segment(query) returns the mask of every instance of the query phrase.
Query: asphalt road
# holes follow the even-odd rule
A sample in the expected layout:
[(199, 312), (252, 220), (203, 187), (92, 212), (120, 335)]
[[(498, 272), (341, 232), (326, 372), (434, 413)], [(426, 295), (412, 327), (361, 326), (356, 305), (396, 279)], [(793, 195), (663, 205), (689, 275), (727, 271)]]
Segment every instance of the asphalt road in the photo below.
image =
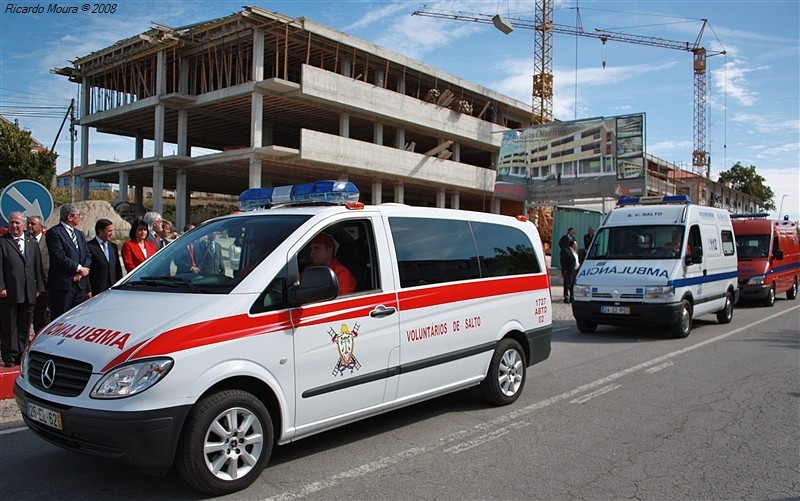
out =
[[(737, 305), (732, 325), (718, 325), (712, 315), (700, 319), (688, 339), (670, 339), (666, 333), (603, 327), (590, 336), (578, 333), (559, 294), (554, 291), (554, 334), (552, 358), (530, 369), (524, 394), (514, 406), (486, 407), (475, 390), (466, 390), (276, 448), (270, 464), (253, 486), (228, 499), (777, 499), (800, 498), (800, 301), (779, 300), (773, 308)], [(14, 426), (0, 430), (0, 491), (5, 499), (197, 499), (203, 497), (185, 486), (174, 471), (166, 477), (147, 477), (127, 466), (64, 451)]]

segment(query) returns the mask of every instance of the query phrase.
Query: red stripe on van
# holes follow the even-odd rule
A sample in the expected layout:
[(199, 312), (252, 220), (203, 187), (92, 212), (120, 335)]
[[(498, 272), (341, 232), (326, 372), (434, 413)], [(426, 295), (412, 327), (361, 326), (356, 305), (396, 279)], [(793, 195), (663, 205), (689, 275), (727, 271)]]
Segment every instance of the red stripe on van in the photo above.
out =
[[(173, 329), (158, 336), (132, 355), (130, 359), (139, 359), (169, 354), (185, 350), (257, 335), (271, 334), (293, 328), (289, 310), (271, 314), (254, 316), (246, 314), (214, 319)], [(536, 276), (507, 277), (466, 283), (451, 284), (400, 292), (402, 310), (408, 310), (429, 307), (448, 303), (486, 298), (535, 290), (548, 290), (548, 276), (544, 274)], [(296, 326), (303, 327), (314, 325), (339, 323), (348, 319), (365, 316), (378, 304), (396, 308), (398, 304), (394, 294), (384, 294), (377, 296), (358, 296), (351, 299), (290, 310)], [(104, 371), (122, 362), (124, 358), (120, 356), (102, 370)]]

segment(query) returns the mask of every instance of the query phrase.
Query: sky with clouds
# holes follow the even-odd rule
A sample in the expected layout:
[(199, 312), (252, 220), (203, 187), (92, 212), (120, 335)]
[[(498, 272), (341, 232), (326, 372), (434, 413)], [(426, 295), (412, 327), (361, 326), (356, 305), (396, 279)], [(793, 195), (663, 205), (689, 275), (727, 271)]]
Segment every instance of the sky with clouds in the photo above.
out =
[[(708, 50), (727, 52), (708, 58), (706, 150), (711, 154), (711, 178), (737, 163), (755, 167), (775, 193), (775, 204), (794, 219), (800, 219), (800, 3), (796, 0), (716, 0), (625, 1), (555, 0), (554, 12), (556, 24), (595, 28), (669, 40), (695, 42), (705, 19), (709, 20), (700, 44)], [(51, 68), (68, 66), (70, 61), (152, 28), (152, 21), (175, 27), (238, 13), (247, 2), (200, 0), (186, 1), (128, 0), (114, 4), (114, 13), (96, 14), (82, 11), (80, 2), (60, 2), (60, 6), (78, 6), (78, 14), (17, 14), (14, 8), (47, 4), (51, 2), (0, 2), (0, 114), (16, 120), (46, 146), (51, 147), (71, 98), (77, 98), (78, 86), (50, 73)], [(534, 21), (534, 1), (487, 0), (461, 1), (430, 1), (290, 0), (250, 4), (295, 17), (304, 17), (431, 65), (524, 102), (531, 102), (534, 31), (518, 29), (506, 36), (490, 26), (410, 15), (425, 4), (431, 9), (489, 14)], [(593, 38), (553, 35), (554, 113), (556, 119), (567, 120), (645, 112), (647, 153), (691, 168), (694, 82), (691, 53), (618, 42), (601, 43)], [(134, 141), (91, 132), (89, 161), (133, 159)], [(59, 174), (70, 168), (69, 134), (62, 132), (56, 146)], [(76, 145), (76, 164), (80, 164), (80, 144)]]

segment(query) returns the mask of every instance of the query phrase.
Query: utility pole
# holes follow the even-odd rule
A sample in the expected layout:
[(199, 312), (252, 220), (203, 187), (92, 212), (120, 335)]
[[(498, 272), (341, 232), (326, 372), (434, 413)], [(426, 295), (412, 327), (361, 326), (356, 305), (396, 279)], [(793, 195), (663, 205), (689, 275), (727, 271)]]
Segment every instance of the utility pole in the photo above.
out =
[(71, 101), (69, 113), (70, 113), (70, 202), (75, 203), (75, 177), (74, 168), (75, 132), (75, 100), (74, 97)]

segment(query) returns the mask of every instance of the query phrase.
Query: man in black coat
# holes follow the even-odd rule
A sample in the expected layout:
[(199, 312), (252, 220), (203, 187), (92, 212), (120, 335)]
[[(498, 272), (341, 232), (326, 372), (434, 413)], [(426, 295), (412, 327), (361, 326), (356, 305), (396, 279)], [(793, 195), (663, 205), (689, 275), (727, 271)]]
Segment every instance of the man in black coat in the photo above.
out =
[(109, 219), (99, 219), (95, 225), (96, 237), (87, 243), (92, 262), (92, 266), (89, 275), (91, 296), (95, 296), (108, 289), (122, 277), (122, 273), (117, 244), (111, 241), (114, 231), (114, 224)]
[(36, 298), (45, 288), (40, 251), (37, 242), (23, 231), (25, 227), (25, 216), (19, 212), (9, 213), (8, 232), (0, 238), (0, 354), (5, 368), (20, 364), (22, 354), (27, 346)]
[(48, 287), (50, 298), (50, 306), (51, 318), (55, 319), (73, 307), (85, 301), (90, 290), (88, 277), (92, 260), (83, 233), (76, 228), (81, 219), (80, 209), (74, 204), (69, 203), (60, 206), (60, 223), (47, 231), (45, 236), (50, 258), (50, 268), (48, 276)]

